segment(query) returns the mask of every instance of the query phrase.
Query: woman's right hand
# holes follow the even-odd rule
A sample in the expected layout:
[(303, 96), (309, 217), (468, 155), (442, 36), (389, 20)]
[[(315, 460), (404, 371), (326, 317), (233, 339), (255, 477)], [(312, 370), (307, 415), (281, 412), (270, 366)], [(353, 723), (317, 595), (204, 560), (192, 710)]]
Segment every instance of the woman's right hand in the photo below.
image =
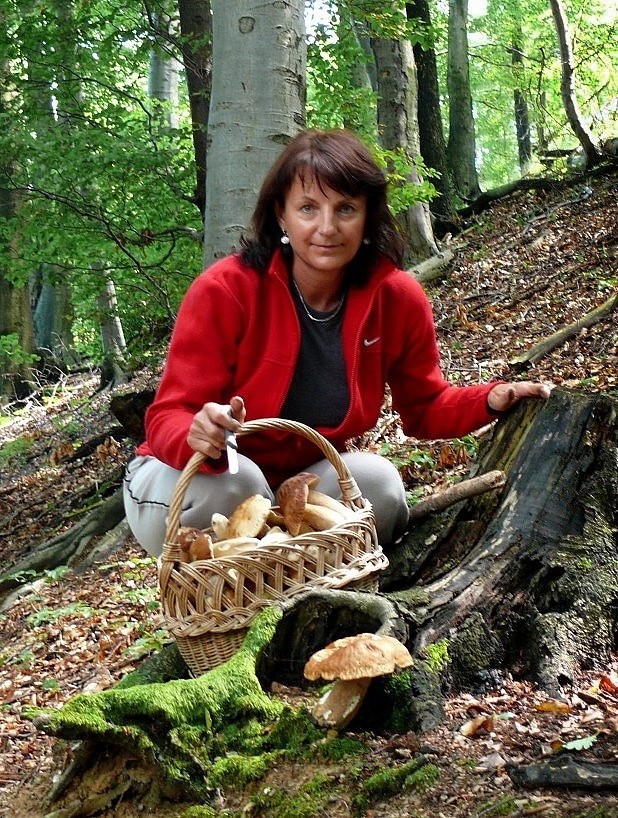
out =
[[(237, 432), (245, 418), (246, 412), (243, 399), (239, 396), (235, 396), (231, 400), (229, 405), (212, 402), (207, 403), (195, 414), (187, 436), (187, 442), (193, 450), (199, 452), (212, 459), (218, 459), (226, 447), (225, 431)], [(230, 406), (232, 411), (231, 416), (229, 412)]]

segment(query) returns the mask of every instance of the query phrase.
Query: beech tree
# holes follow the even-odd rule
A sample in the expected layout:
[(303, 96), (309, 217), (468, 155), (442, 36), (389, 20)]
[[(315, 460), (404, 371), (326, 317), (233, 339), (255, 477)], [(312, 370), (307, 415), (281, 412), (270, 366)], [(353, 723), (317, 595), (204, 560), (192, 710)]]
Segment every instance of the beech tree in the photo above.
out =
[(231, 4), (222, 0), (213, 0), (213, 68), (211, 98), (208, 124), (204, 264), (231, 252), (251, 215), (263, 177), (286, 142), (293, 137), (304, 123), (306, 47), (304, 23), (304, 3), (298, 0), (284, 4), (276, 2), (267, 3), (245, 0)]
[(478, 197), (480, 190), (476, 165), (476, 134), (469, 77), (467, 23), (468, 11), (468, 0), (449, 0), (447, 88), (449, 97), (449, 133), (447, 147), (447, 158), (457, 194), (465, 201), (472, 201)]
[(584, 153), (587, 166), (592, 166), (599, 161), (600, 155), (590, 130), (583, 122), (576, 97), (574, 76), (575, 72), (574, 62), (567, 17), (561, 0), (550, 0), (550, 4), (558, 38), (561, 63), (561, 79), (560, 83), (561, 95), (568, 121), (580, 144)]
[[(416, 73), (411, 42), (403, 39), (384, 39), (376, 36), (372, 43), (376, 60), (378, 84), (378, 125), (380, 142), (387, 150), (401, 153), (411, 160), (406, 180), (413, 184), (417, 184), (421, 181), (414, 161), (420, 157), (420, 150), (418, 130), (418, 102)], [(412, 265), (439, 254), (429, 216), (429, 208), (427, 202), (417, 201), (402, 209), (398, 216), (403, 225), (408, 241), (407, 262)]]

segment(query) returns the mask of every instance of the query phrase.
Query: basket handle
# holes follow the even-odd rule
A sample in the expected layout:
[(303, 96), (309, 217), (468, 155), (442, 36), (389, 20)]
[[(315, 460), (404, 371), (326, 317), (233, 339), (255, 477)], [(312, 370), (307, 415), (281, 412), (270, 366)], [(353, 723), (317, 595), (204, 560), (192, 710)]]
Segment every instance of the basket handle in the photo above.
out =
[[(293, 432), (305, 437), (316, 445), (336, 470), (343, 501), (356, 508), (365, 508), (365, 503), (357, 484), (335, 447), (319, 433), (310, 427), (300, 422), (276, 418), (251, 420), (243, 424), (236, 433), (237, 437), (256, 432), (278, 430)], [(165, 543), (174, 543), (176, 539), (184, 495), (190, 482), (206, 458), (204, 454), (196, 451), (188, 461), (181, 473), (174, 490), (170, 503)]]

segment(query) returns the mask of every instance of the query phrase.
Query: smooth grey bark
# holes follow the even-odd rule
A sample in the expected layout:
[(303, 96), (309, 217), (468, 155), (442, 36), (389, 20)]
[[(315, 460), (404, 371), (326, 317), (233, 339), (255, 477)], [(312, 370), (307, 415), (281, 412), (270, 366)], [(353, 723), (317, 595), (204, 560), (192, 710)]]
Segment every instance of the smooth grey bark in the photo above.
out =
[(104, 383), (110, 382), (114, 385), (126, 382), (127, 378), (125, 373), (126, 365), (125, 359), (126, 345), (123, 329), (118, 310), (118, 306), (114, 282), (109, 278), (98, 297), (98, 305), (100, 316), (100, 328), (104, 359), (102, 379)]
[[(178, 110), (179, 99), (178, 95), (179, 73), (181, 65), (178, 60), (157, 45), (150, 50), (150, 56), (148, 82), (148, 96), (154, 102), (155, 124), (159, 130), (177, 128), (179, 123)], [(152, 20), (165, 39), (170, 39), (172, 28), (172, 22), (169, 16), (162, 14)]]
[(249, 221), (262, 180), (282, 148), (304, 124), (306, 68), (304, 4), (301, 0), (286, 2), (246, 0), (230, 3), (225, 0), (213, 0), (213, 70), (207, 146), (206, 203), (204, 241), (204, 265), (233, 251)]
[(449, 0), (448, 47), (447, 84), (449, 99), (449, 135), (447, 145), (447, 160), (457, 194), (466, 202), (472, 201), (481, 193), (476, 166), (476, 151), (475, 128), (469, 73), (467, 28), (468, 8), (468, 0)]
[(592, 167), (601, 160), (601, 155), (590, 130), (583, 122), (576, 97), (574, 78), (575, 74), (574, 61), (566, 13), (561, 0), (550, 0), (550, 5), (556, 29), (561, 61), (561, 95), (568, 121), (581, 146), (585, 156), (587, 167)]
[(52, 282), (46, 279), (47, 268), (44, 268), (33, 292), (33, 288), (31, 280), (31, 292), (33, 296), (33, 318), (36, 337), (36, 345), (41, 355), (49, 354), (54, 361), (70, 364), (77, 362), (77, 357), (72, 347), (73, 340), (71, 329), (73, 314), (70, 287), (66, 281)]
[[(418, 127), (416, 71), (411, 43), (404, 40), (389, 40), (374, 37), (372, 44), (376, 62), (378, 85), (378, 125), (381, 144), (388, 150), (399, 150), (412, 160), (420, 156)], [(428, 205), (420, 201), (398, 215), (407, 235), (408, 243), (407, 265), (414, 265), (439, 253), (433, 233)], [(408, 176), (411, 183), (418, 183), (421, 177), (413, 166)]]

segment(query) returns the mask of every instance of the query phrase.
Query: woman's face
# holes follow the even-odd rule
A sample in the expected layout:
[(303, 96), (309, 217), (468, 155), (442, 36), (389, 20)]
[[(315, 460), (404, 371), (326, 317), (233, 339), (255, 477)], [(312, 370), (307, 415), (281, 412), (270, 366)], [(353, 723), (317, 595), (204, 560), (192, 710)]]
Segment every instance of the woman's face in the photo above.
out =
[(354, 197), (342, 194), (325, 185), (321, 188), (315, 179), (305, 178), (304, 183), (297, 176), (286, 197), (284, 206), (277, 215), (281, 229), (287, 232), (294, 255), (293, 272), (296, 277), (310, 276), (315, 279), (316, 275), (331, 274), (335, 276), (342, 276), (347, 266), (356, 254), (363, 240), (366, 217), (366, 199), (364, 195)]

